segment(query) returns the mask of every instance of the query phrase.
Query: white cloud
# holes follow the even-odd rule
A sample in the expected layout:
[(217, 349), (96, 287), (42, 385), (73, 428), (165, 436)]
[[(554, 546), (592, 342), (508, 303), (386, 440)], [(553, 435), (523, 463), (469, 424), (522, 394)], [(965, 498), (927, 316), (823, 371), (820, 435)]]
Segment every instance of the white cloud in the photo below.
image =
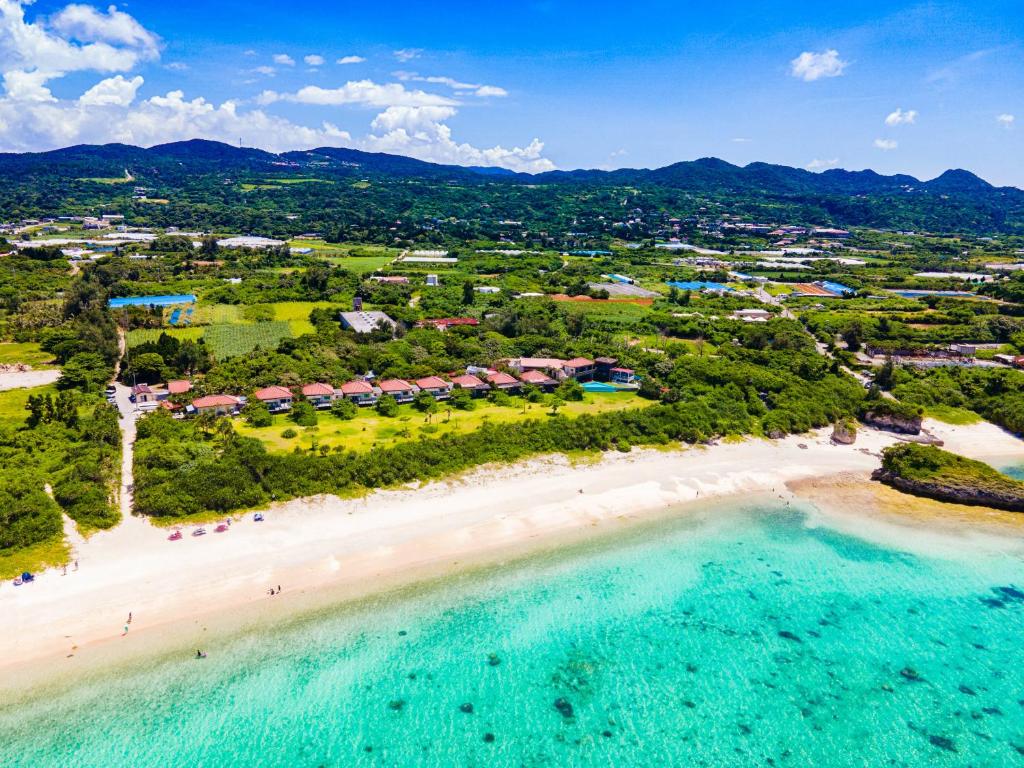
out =
[(323, 56), (314, 54), (310, 54), (305, 56), (303, 60), (309, 66), (313, 67), (317, 67), (321, 66), (326, 62)]
[(742, 144), (751, 143), (752, 139), (744, 137), (736, 137), (731, 139), (731, 142), (736, 143)]
[(81, 106), (117, 106), (128, 107), (134, 102), (137, 91), (144, 81), (140, 75), (128, 80), (121, 75), (117, 76), (103, 80), (82, 94), (78, 101)]
[(501, 87), (460, 81), (454, 78), (443, 76), (422, 76), (414, 72), (398, 71), (392, 73), (397, 79), (407, 82), (418, 82), (446, 86), (456, 91), (461, 95), (474, 95), (481, 98), (492, 97), (508, 97), (508, 91)]
[(109, 6), (106, 14), (89, 5), (73, 4), (67, 6), (50, 19), (50, 26), (65, 37), (84, 42), (99, 42), (123, 45), (153, 52), (158, 50), (159, 40), (156, 35), (147, 30), (132, 16), (119, 10), (113, 5)]
[(362, 63), (366, 61), (364, 57), (356, 55), (348, 55), (337, 59), (336, 63), (340, 65), (349, 65)]
[(264, 106), (277, 102), (291, 102), (304, 104), (337, 106), (344, 105), (361, 105), (375, 107), (408, 106), (453, 106), (459, 103), (452, 99), (419, 90), (409, 90), (399, 83), (378, 84), (370, 80), (348, 81), (341, 87), (328, 89), (317, 86), (306, 86), (293, 93), (279, 93), (271, 90), (265, 91), (258, 97), (258, 102)]
[(894, 126), (915, 124), (918, 114), (917, 110), (908, 110), (904, 112), (901, 108), (897, 108), (894, 112), (890, 113), (885, 119), (885, 124), (892, 127)]
[(818, 170), (822, 170), (835, 167), (840, 163), (839, 158), (823, 159), (818, 159), (816, 158), (806, 165), (806, 169), (813, 171)]
[[(447, 122), (456, 116), (461, 97), (500, 97), (508, 93), (500, 87), (438, 77), (422, 78), (423, 82), (450, 88), (449, 95), (435, 94), (397, 82), (352, 81), (334, 89), (307, 86), (289, 94), (267, 90), (257, 99), (260, 105), (291, 102), (328, 107), (350, 105), (377, 109), (368, 134), (359, 139), (326, 120), (318, 126), (301, 125), (258, 108), (245, 108), (233, 99), (217, 104), (200, 97), (187, 99), (181, 89), (139, 100), (144, 77), (127, 73), (140, 63), (160, 57), (160, 40), (132, 17), (112, 6), (105, 11), (73, 3), (51, 16), (27, 23), (24, 12), (26, 1), (0, 0), (0, 73), (4, 90), (0, 94), (0, 151), (39, 151), (81, 143), (119, 142), (143, 146), (193, 138), (204, 138), (280, 151), (326, 145), (345, 146), (401, 153), (435, 162), (503, 167), (521, 171), (545, 171), (555, 167), (543, 154), (544, 144), (537, 139), (524, 146), (482, 148), (454, 140)], [(56, 97), (47, 84), (71, 72), (98, 72), (102, 78), (75, 98)], [(285, 53), (272, 57), (276, 66), (294, 66), (296, 61)], [(417, 57), (420, 50), (395, 51), (400, 61)], [(302, 59), (311, 66), (323, 64), (323, 58), (312, 53)], [(277, 72), (275, 66), (265, 65), (251, 71), (270, 76)], [(361, 63), (362, 57), (346, 56), (339, 63)]]
[(898, 148), (898, 141), (891, 139), (885, 139), (879, 138), (874, 140), (873, 145), (876, 148), (885, 151), (890, 151)]
[(792, 76), (810, 82), (823, 78), (836, 77), (842, 75), (850, 62), (840, 60), (838, 50), (830, 49), (820, 53), (805, 51), (790, 62), (790, 72)]
[(1003, 113), (996, 117), (997, 122), (1002, 126), (1008, 129), (1012, 127), (1015, 121), (1015, 116), (1007, 113)]
[(49, 20), (42, 19), (30, 23), (25, 20), (24, 8), (27, 3), (16, 0), (0, 0), (0, 71), (23, 70), (38, 70), (52, 72), (56, 78), (64, 73), (80, 71), (123, 72), (146, 60), (156, 59), (159, 55), (159, 40), (129, 15), (112, 8), (105, 14), (88, 6), (70, 5)]
[(542, 155), (544, 144), (536, 138), (525, 147), (506, 148), (499, 145), (491, 148), (479, 148), (467, 143), (458, 143), (453, 139), (450, 127), (443, 122), (455, 115), (456, 110), (450, 107), (428, 106), (424, 107), (392, 106), (377, 116), (371, 126), (375, 132), (360, 143), (364, 148), (374, 151), (403, 154), (432, 162), (448, 164), (501, 167), (523, 172), (541, 172), (554, 169), (554, 164)]
[(135, 80), (126, 80), (118, 86), (93, 87), (78, 100), (41, 103), (29, 103), (0, 99), (0, 147), (14, 151), (38, 151), (82, 143), (120, 142), (143, 146), (198, 137), (236, 144), (240, 137), (246, 145), (278, 151), (327, 145), (339, 146), (351, 144), (351, 136), (327, 121), (317, 128), (298, 125), (260, 110), (240, 111), (236, 103), (229, 101), (216, 105), (201, 98), (186, 100), (182, 91), (174, 91), (131, 105), (125, 103), (134, 94)]
[(423, 49), (415, 48), (408, 48), (404, 49), (400, 49), (393, 51), (393, 56), (399, 61), (403, 63), (420, 57), (423, 52)]
[(31, 102), (40, 103), (57, 101), (51, 92), (46, 86), (46, 82), (60, 74), (39, 70), (29, 72), (17, 70), (13, 70), (3, 73), (3, 80), (7, 98), (14, 102)]

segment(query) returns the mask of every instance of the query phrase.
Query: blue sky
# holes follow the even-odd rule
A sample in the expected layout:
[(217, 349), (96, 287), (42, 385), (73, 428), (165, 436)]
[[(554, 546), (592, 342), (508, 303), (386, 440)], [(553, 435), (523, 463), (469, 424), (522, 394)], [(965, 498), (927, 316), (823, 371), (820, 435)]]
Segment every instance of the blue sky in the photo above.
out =
[(932, 177), (949, 167), (965, 167), (996, 183), (1024, 186), (1024, 20), (1019, 1), (909, 3), (843, 2), (524, 2), (381, 2), (135, 2), (112, 7), (41, 1), (31, 4), (0, 0), (0, 62), (5, 92), (0, 98), (0, 150), (44, 149), (79, 142), (123, 141), (145, 145), (197, 135), (278, 150), (332, 144), (407, 154), (441, 162), (502, 165), (522, 170), (586, 167), (650, 167), (711, 155), (740, 164), (760, 160), (816, 169), (842, 167)]

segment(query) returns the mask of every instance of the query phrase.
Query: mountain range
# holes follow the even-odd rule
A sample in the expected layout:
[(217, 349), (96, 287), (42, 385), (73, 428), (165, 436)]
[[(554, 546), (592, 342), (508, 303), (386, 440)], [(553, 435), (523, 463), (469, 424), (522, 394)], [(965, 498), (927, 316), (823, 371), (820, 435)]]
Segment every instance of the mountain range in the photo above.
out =
[[(816, 173), (802, 169), (757, 162), (741, 167), (713, 157), (681, 162), (655, 169), (575, 170), (527, 174), (496, 168), (477, 168), (435, 164), (403, 156), (332, 147), (279, 153), (199, 139), (143, 148), (121, 144), (81, 145), (40, 153), (0, 153), (0, 179), (20, 186), (34, 178), (77, 180), (100, 177), (121, 177), (128, 171), (143, 184), (161, 183), (171, 185), (207, 174), (340, 177), (385, 177), (488, 186), (517, 185), (553, 185), (563, 193), (571, 187), (649, 187), (684, 193), (730, 204), (740, 199), (752, 206), (779, 204), (825, 211), (836, 224), (928, 228), (941, 231), (1024, 232), (1024, 191), (1013, 187), (995, 187), (967, 170), (953, 169), (925, 182), (908, 175), (882, 175), (870, 170), (856, 171), (832, 169)], [(887, 216), (886, 210), (899, 208), (899, 216)]]

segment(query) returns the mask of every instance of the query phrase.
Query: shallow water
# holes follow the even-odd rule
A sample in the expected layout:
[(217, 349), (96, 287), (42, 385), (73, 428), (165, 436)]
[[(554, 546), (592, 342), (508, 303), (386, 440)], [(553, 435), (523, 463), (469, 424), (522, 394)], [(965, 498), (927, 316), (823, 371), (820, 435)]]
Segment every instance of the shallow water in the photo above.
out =
[(727, 766), (1024, 765), (1024, 667), (1021, 663), (1024, 565), (1017, 555), (974, 553), (953, 561), (892, 551), (820, 527), (808, 528), (800, 513), (762, 507), (657, 527), (611, 546), (591, 546), (424, 590), (329, 611), (268, 631), (209, 643), (210, 658), (200, 661), (181, 655), (123, 669), (62, 692), (0, 709), (0, 766), (628, 766)]

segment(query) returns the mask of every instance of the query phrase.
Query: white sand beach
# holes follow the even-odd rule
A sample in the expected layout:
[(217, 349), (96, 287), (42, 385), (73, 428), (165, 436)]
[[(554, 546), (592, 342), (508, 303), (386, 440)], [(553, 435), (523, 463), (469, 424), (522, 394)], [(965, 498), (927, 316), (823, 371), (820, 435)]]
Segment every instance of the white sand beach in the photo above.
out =
[[(353, 597), (432, 574), (452, 573), (468, 566), (496, 562), (582, 536), (657, 517), (688, 502), (769, 493), (791, 498), (785, 484), (840, 475), (864, 479), (878, 466), (878, 451), (896, 440), (892, 435), (862, 428), (854, 446), (832, 445), (826, 432), (774, 441), (756, 440), (671, 450), (635, 450), (628, 454), (611, 453), (576, 464), (563, 457), (541, 457), (509, 467), (485, 467), (452, 480), (409, 489), (381, 491), (350, 500), (329, 496), (295, 500), (265, 510), (265, 522), (254, 522), (250, 513), (236, 517), (229, 531), (193, 538), (187, 526), (182, 541), (168, 541), (169, 530), (134, 517), (74, 545), (78, 567), (41, 573), (33, 584), (14, 587), (9, 581), (0, 586), (0, 669), (22, 666), (34, 660), (58, 659), (60, 664), (76, 665), (86, 647), (130, 648), (187, 621), (222, 615), (246, 606), (296, 604), (345, 587)], [(927, 427), (951, 449), (974, 458), (1024, 456), (1024, 443), (989, 424), (955, 427), (930, 422)], [(281, 585), (282, 594), (271, 597), (267, 590)], [(129, 611), (133, 617), (126, 637), (124, 630)]]

